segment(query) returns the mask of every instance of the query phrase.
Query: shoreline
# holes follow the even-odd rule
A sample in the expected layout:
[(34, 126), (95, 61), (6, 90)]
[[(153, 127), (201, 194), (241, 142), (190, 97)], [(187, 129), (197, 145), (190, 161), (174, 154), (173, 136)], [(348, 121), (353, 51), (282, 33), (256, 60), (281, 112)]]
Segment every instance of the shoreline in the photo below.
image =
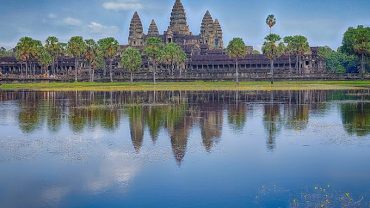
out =
[(40, 91), (270, 91), (289, 90), (293, 91), (302, 90), (359, 90), (370, 89), (370, 80), (366, 80), (362, 81), (277, 81), (272, 85), (266, 81), (255, 81), (241, 82), (237, 84), (234, 82), (228, 81), (206, 82), (208, 81), (185, 82), (158, 82), (154, 84), (150, 82), (138, 82), (134, 83), (122, 82), (105, 83), (99, 82), (58, 82), (24, 83), (4, 83), (0, 84), (0, 90), (7, 91), (17, 91), (21, 90)]

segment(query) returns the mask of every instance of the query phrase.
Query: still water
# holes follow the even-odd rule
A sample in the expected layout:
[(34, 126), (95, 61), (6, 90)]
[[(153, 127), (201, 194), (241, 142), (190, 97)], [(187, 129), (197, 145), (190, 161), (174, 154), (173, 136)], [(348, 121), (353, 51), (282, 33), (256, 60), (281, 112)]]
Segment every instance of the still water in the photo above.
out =
[(0, 207), (213, 207), (370, 207), (370, 91), (286, 91), (268, 92), (264, 91), (228, 92), (13, 92), (7, 91), (0, 94)]

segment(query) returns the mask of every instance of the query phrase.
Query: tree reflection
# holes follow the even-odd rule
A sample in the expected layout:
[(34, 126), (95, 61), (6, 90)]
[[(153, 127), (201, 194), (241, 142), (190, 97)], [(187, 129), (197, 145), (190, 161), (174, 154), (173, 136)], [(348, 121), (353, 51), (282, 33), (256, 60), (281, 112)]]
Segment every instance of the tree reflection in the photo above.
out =
[(144, 126), (143, 107), (141, 106), (131, 106), (127, 108), (127, 111), (129, 116), (129, 120), (130, 132), (132, 143), (136, 152), (139, 153), (142, 147), (144, 139)]
[[(174, 157), (178, 165), (182, 163), (186, 154), (191, 128), (200, 129), (201, 143), (207, 152), (211, 152), (215, 145), (220, 141), (223, 129), (224, 113), (227, 113), (227, 124), (235, 132), (242, 132), (247, 120), (247, 108), (252, 116), (254, 111), (262, 109), (264, 131), (261, 135), (266, 137), (266, 145), (268, 150), (274, 150), (276, 146), (276, 137), (283, 127), (296, 131), (302, 131), (308, 127), (310, 116), (314, 114), (322, 115), (331, 105), (325, 103), (332, 100), (351, 100), (360, 99), (356, 94), (340, 91), (278, 91), (270, 92), (263, 91), (259, 92), (0, 92), (0, 102), (11, 100), (17, 102), (18, 125), (22, 132), (29, 134), (36, 131), (44, 126), (51, 132), (56, 133), (60, 131), (62, 126), (66, 125), (70, 127), (71, 131), (78, 134), (88, 133), (85, 129), (93, 129), (99, 127), (110, 132), (114, 132), (121, 128), (122, 118), (127, 117), (132, 144), (136, 152), (140, 154), (144, 141), (144, 135), (146, 126), (153, 144), (157, 142), (160, 132), (167, 132)], [(360, 102), (362, 103), (345, 103), (340, 106), (344, 129), (351, 135), (364, 136), (370, 135), (370, 103)], [(248, 105), (256, 105), (249, 110)]]
[(270, 103), (264, 105), (264, 113), (263, 122), (267, 135), (267, 140), (266, 144), (268, 149), (270, 150), (274, 150), (276, 146), (276, 137), (277, 133), (281, 130), (282, 125), (282, 121), (280, 113), (280, 106), (279, 104), (275, 104), (273, 91), (272, 93), (271, 91), (270, 96), (271, 96)]
[(342, 118), (342, 122), (347, 133), (351, 135), (364, 136), (366, 136), (370, 134), (370, 103), (367, 103), (362, 102), (358, 103), (354, 103), (342, 104), (340, 108), (341, 110)]

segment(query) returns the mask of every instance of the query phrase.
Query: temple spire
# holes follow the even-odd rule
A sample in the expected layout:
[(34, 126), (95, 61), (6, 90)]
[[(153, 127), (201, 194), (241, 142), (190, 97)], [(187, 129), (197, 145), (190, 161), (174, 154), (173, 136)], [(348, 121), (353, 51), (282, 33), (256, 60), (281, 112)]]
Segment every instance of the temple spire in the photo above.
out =
[(151, 37), (155, 37), (159, 36), (159, 31), (155, 21), (154, 22), (154, 18), (151, 22), (150, 27), (149, 25), (148, 36)]
[(181, 1), (182, 0), (176, 0), (172, 10), (170, 20), (170, 24), (169, 29), (170, 29), (175, 33), (177, 33), (183, 35), (189, 35), (191, 34), (189, 28), (189, 27), (187, 24), (186, 13), (183, 5)]
[(135, 12), (131, 20), (129, 31), (129, 45), (135, 47), (143, 46), (144, 42), (144, 36), (142, 23), (139, 14), (136, 12)]
[(219, 19), (215, 19), (214, 23), (215, 37), (215, 48), (218, 49), (223, 49), (224, 45), (223, 40), (223, 32), (220, 24), (218, 20)]

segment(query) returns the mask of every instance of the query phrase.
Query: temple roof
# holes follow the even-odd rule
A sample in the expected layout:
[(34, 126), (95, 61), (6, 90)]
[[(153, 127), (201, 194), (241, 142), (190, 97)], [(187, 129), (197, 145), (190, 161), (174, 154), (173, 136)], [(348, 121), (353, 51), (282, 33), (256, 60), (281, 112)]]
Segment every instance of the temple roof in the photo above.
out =
[(172, 10), (170, 20), (170, 24), (169, 28), (175, 33), (184, 34), (189, 35), (190, 33), (189, 26), (188, 28), (185, 10), (181, 0), (176, 0)]
[(129, 31), (129, 35), (132, 36), (134, 36), (136, 34), (143, 34), (143, 28), (142, 23), (140, 17), (137, 12), (135, 12), (131, 20)]
[(159, 36), (159, 31), (157, 26), (154, 20), (154, 18), (151, 22), (150, 27), (149, 25), (148, 36)]
[(202, 20), (201, 27), (201, 32), (202, 34), (207, 33), (212, 33), (213, 31), (214, 24), (213, 19), (209, 11), (207, 10)]

